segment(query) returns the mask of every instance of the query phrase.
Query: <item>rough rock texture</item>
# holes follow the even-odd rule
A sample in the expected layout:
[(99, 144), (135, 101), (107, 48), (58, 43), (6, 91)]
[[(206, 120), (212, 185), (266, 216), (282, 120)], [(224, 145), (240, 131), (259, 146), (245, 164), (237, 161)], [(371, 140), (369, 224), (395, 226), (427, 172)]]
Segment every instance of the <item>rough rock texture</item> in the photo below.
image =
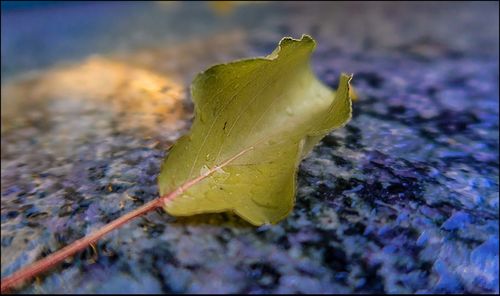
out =
[[(268, 54), (284, 35), (311, 34), (319, 43), (312, 64), (324, 82), (335, 88), (340, 71), (355, 73), (353, 84), (361, 97), (354, 105), (354, 119), (344, 128), (326, 136), (299, 168), (297, 202), (293, 213), (280, 224), (255, 228), (229, 213), (177, 219), (159, 211), (138, 219), (105, 237), (100, 242), (19, 290), (26, 293), (159, 292), (254, 293), (266, 292), (297, 293), (385, 292), (390, 293), (467, 292), (499, 292), (499, 190), (498, 3), (261, 3), (224, 6), (182, 3), (73, 4), (29, 10), (2, 10), (1, 277), (66, 245), (106, 223), (156, 197), (159, 167), (168, 147), (189, 128), (191, 109), (187, 88), (194, 74), (214, 63)], [(96, 75), (84, 75), (90, 62)], [(158, 109), (149, 101), (152, 96), (160, 102)], [(99, 79), (100, 67), (109, 72)], [(70, 80), (60, 84), (61, 76)]]

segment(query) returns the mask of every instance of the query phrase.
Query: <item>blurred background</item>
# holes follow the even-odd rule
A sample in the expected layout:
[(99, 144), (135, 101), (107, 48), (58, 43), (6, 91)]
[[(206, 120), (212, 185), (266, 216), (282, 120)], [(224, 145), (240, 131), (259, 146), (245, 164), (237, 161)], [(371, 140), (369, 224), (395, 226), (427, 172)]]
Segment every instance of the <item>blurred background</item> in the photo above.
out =
[(353, 84), (358, 94), (351, 123), (327, 136), (300, 165), (296, 207), (289, 217), (278, 225), (255, 228), (229, 213), (177, 219), (159, 211), (140, 218), (101, 240), (98, 244), (19, 290), (26, 293), (166, 292), (213, 293), (328, 293), (343, 292), (428, 293), (499, 292), (498, 269), (498, 187), (499, 29), (498, 2), (289, 2), (255, 1), (173, 2), (1, 1), (1, 273), (3, 277), (77, 239), (157, 196), (156, 178), (167, 149), (190, 128), (193, 108), (188, 88), (195, 74), (214, 64), (270, 54), (282, 37), (309, 34), (318, 42), (311, 63), (320, 80), (335, 89), (341, 72), (354, 73)]

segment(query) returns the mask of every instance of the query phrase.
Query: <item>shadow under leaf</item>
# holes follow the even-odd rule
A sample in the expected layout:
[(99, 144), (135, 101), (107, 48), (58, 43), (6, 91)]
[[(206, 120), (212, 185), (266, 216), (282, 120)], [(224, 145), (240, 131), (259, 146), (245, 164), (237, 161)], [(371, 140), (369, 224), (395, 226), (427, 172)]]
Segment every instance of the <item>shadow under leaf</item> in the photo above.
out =
[(244, 220), (235, 214), (231, 212), (226, 212), (222, 213), (198, 214), (197, 215), (181, 217), (174, 217), (174, 221), (170, 222), (173, 224), (178, 224), (201, 225), (210, 225), (223, 226), (237, 228), (254, 228), (256, 227)]

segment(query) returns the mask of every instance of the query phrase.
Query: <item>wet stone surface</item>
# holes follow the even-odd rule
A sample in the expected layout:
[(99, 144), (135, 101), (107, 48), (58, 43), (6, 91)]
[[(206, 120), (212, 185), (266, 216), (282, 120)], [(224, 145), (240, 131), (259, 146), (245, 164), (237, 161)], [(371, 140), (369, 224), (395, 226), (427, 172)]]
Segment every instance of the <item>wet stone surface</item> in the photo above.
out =
[[(71, 42), (83, 45), (71, 55), (62, 46), (65, 36), (46, 23), (37, 27), (48, 39), (35, 41), (42, 50), (52, 44), (54, 52), (27, 48), (16, 51), (28, 33), (13, 34), (16, 20), (28, 18), (25, 12), (2, 13), (2, 77), (2, 106), (1, 209), (1, 273), (3, 277), (25, 265), (55, 251), (157, 196), (156, 178), (168, 147), (189, 128), (192, 110), (187, 89), (193, 75), (211, 64), (270, 53), (283, 35), (312, 34), (318, 44), (312, 63), (320, 79), (335, 88), (340, 72), (352, 72), (359, 100), (355, 102), (352, 122), (327, 136), (299, 166), (296, 206), (290, 216), (279, 224), (255, 228), (230, 213), (173, 218), (159, 210), (138, 218), (18, 291), (26, 293), (135, 293), (187, 292), (194, 293), (331, 293), (354, 292), (417, 293), (440, 292), (499, 292), (498, 265), (499, 232), (498, 39), (498, 3), (460, 3), (446, 4), (341, 4), (255, 4), (236, 7), (226, 15), (205, 5), (180, 4), (172, 7), (161, 4), (127, 5), (119, 8), (103, 3), (96, 23), (106, 15), (112, 20), (136, 12), (127, 25), (117, 21), (110, 28), (112, 42), (94, 28), (73, 27), (74, 32), (89, 31)], [(110, 74), (116, 90), (93, 84), (89, 75), (77, 75), (97, 61), (109, 69), (108, 59), (118, 64)], [(132, 113), (138, 105), (146, 115), (158, 108), (140, 103), (141, 93), (168, 101), (173, 111), (163, 109), (157, 120)], [(86, 87), (64, 89), (55, 77), (73, 77)], [(159, 26), (179, 22), (194, 15), (206, 25)], [(28, 78), (16, 78), (21, 69), (41, 69)], [(83, 11), (69, 5), (65, 18), (78, 17)], [(55, 63), (59, 58), (74, 65), (62, 69)], [(88, 54), (96, 52), (104, 57), (88, 60)], [(124, 60), (127, 67), (139, 67), (138, 72), (123, 70)], [(120, 39), (124, 30), (134, 38)]]

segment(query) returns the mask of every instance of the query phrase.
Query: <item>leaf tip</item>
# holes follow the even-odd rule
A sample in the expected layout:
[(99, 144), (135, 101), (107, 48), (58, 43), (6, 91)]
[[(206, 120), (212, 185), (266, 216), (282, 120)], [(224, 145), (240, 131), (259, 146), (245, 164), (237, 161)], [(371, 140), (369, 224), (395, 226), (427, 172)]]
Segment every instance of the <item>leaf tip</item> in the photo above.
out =
[(300, 39), (296, 39), (292, 37), (283, 37), (280, 41), (277, 48), (273, 52), (267, 56), (267, 59), (273, 60), (279, 58), (277, 57), (283, 56), (285, 51), (290, 51), (292, 52), (298, 48), (306, 49), (307, 53), (311, 53), (314, 49), (316, 45), (315, 40), (310, 36), (306, 34), (303, 34)]
[(316, 46), (316, 42), (315, 41), (311, 36), (303, 33), (300, 39), (296, 39), (292, 37), (284, 37), (280, 40), (279, 45), (279, 47), (284, 47), (295, 43), (301, 45), (310, 45), (311, 47), (311, 51)]
[(349, 74), (343, 73), (341, 74), (340, 83), (343, 83), (347, 85), (348, 95), (349, 99), (352, 101), (356, 101), (358, 98), (359, 97), (353, 86), (351, 84), (354, 74)]

